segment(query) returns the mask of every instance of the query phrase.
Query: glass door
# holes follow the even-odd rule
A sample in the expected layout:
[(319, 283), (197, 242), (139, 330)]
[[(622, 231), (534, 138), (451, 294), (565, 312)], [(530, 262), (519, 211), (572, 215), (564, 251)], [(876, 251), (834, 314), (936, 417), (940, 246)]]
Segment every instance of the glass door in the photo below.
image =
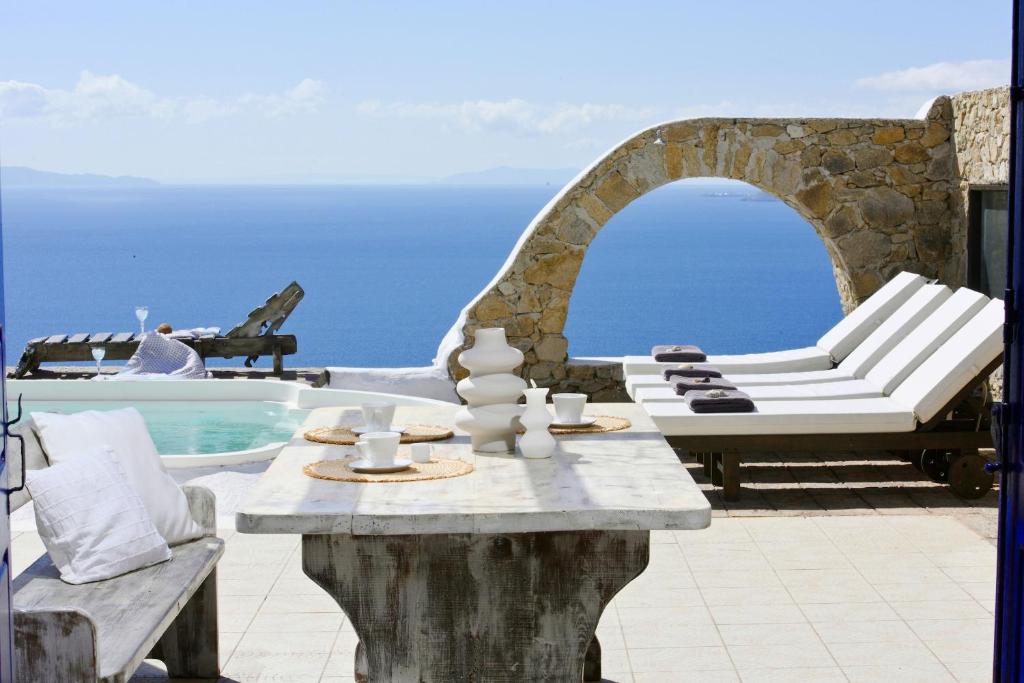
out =
[[(8, 492), (11, 484), (7, 483), (8, 475), (7, 459), (8, 455), (6, 427), (0, 429), (1, 446), (0, 455), (0, 510), (0, 683), (14, 683), (13, 660), (13, 637), (11, 581), (9, 506)], [(3, 302), (2, 214), (0, 210), (0, 359), (5, 359), (4, 309)], [(5, 372), (0, 372), (0, 406), (2, 406), (2, 426), (7, 424)]]

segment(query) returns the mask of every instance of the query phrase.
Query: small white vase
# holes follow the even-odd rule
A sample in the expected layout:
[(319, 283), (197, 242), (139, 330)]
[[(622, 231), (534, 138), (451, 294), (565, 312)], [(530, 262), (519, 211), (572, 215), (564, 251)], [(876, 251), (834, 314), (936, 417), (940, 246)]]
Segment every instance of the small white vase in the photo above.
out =
[(524, 426), (526, 431), (519, 439), (519, 448), (525, 458), (536, 459), (550, 458), (556, 447), (556, 441), (548, 429), (552, 421), (552, 417), (547, 407), (546, 400), (548, 388), (530, 388), (523, 391), (526, 398), (526, 408), (520, 418), (520, 422)]
[(523, 409), (517, 401), (527, 383), (511, 372), (524, 361), (523, 353), (507, 344), (504, 328), (486, 328), (475, 330), (475, 345), (459, 354), (458, 362), (470, 372), (470, 376), (457, 384), (456, 390), (468, 405), (459, 410), (455, 419), (456, 426), (470, 434), (473, 451), (488, 453), (513, 453), (515, 448), (515, 433), (519, 426), (519, 417)]

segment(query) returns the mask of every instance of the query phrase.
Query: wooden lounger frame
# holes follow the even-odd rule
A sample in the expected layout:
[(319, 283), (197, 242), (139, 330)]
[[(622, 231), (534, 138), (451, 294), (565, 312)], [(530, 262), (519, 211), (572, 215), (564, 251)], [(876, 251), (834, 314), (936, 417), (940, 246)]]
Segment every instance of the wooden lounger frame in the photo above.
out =
[[(292, 282), (280, 292), (273, 294), (266, 302), (249, 313), (246, 321), (234, 327), (224, 336), (208, 335), (197, 338), (175, 338), (198, 352), (202, 359), (221, 357), (226, 358), (245, 356), (245, 367), (250, 367), (261, 356), (269, 355), (273, 357), (273, 373), (279, 376), (283, 373), (283, 356), (297, 353), (297, 338), (293, 335), (278, 335), (277, 331), (304, 296), (304, 292), (298, 282)], [(69, 362), (92, 361), (91, 347), (102, 343), (105, 349), (104, 360), (128, 360), (138, 348), (140, 335), (126, 332), (115, 334), (104, 332), (92, 334), (55, 335), (37, 338), (29, 341), (11, 377), (20, 378), (37, 371), (43, 362)]]
[(1003, 362), (1001, 354), (965, 386), (930, 420), (911, 432), (812, 434), (719, 435), (667, 436), (666, 440), (673, 448), (693, 452), (714, 486), (721, 486), (725, 500), (738, 500), (741, 492), (741, 462), (744, 453), (769, 452), (815, 452), (914, 451), (942, 449), (976, 452), (979, 448), (992, 448), (992, 436), (981, 412), (968, 405), (973, 394)]

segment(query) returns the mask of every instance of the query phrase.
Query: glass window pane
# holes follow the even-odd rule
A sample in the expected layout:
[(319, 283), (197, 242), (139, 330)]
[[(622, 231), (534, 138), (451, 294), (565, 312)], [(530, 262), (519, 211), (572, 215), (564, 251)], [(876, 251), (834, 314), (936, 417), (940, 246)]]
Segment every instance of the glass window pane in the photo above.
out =
[(979, 278), (978, 282), (980, 290), (990, 296), (1002, 297), (1006, 284), (1006, 258), (1008, 223), (1008, 193), (1004, 191), (986, 191), (982, 193), (980, 221), (979, 247), (981, 251), (979, 261)]

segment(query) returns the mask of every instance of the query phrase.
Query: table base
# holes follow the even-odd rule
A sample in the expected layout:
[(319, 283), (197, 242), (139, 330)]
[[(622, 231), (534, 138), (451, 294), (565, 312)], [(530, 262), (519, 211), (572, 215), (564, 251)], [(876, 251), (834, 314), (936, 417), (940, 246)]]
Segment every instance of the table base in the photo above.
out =
[(517, 534), (448, 534), (387, 536), (303, 535), (303, 571), (335, 599), (360, 637), (355, 666), (356, 680), (376, 683), (418, 681), (422, 683), (556, 681), (600, 680), (600, 648), (594, 635), (602, 611), (614, 595), (645, 569), (649, 558), (649, 531), (567, 531)]

